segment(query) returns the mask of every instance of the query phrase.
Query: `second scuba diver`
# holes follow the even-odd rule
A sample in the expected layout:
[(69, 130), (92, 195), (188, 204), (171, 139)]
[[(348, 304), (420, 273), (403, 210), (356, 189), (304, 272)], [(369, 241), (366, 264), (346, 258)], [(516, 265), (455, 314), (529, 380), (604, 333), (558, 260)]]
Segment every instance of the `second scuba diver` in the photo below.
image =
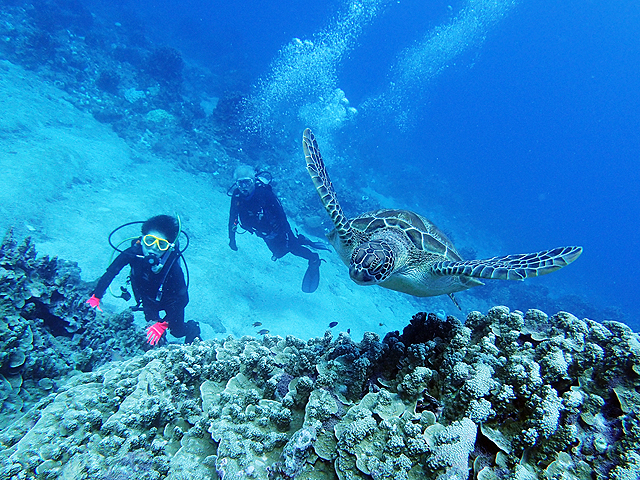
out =
[(235, 185), (230, 189), (231, 203), (228, 229), (229, 233), (229, 246), (234, 252), (238, 250), (235, 237), (238, 224), (245, 230), (262, 238), (272, 253), (272, 260), (276, 260), (290, 253), (308, 260), (308, 267), (303, 279), (302, 290), (307, 293), (312, 293), (317, 289), (319, 282), (319, 268), (321, 261), (320, 256), (303, 245), (307, 245), (317, 249), (328, 249), (323, 243), (311, 241), (302, 235), (295, 236), (290, 226), (283, 208), (268, 182), (262, 181), (253, 168), (246, 165), (240, 165), (234, 172)]
[[(100, 301), (111, 283), (125, 265), (130, 265), (131, 269), (130, 279), (135, 298), (142, 307), (146, 320), (153, 323), (147, 330), (147, 341), (152, 345), (158, 344), (168, 327), (174, 337), (185, 337), (185, 343), (190, 343), (200, 336), (200, 328), (198, 323), (192, 320), (185, 323), (185, 308), (189, 300), (185, 277), (179, 263), (181, 253), (178, 246), (178, 238), (181, 232), (179, 221), (169, 215), (157, 215), (142, 223), (142, 236), (135, 239), (130, 247), (121, 252), (109, 266), (98, 282), (91, 297), (87, 302), (93, 307), (100, 309)], [(165, 312), (164, 318), (159, 317), (161, 310)]]

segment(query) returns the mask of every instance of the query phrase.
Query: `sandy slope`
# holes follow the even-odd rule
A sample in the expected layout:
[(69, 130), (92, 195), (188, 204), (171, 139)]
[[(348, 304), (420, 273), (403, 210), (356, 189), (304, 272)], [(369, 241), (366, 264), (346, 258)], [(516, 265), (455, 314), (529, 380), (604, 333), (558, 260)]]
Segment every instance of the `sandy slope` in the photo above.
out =
[[(321, 282), (318, 291), (312, 295), (301, 293), (300, 285), (307, 262), (290, 255), (276, 262), (270, 261), (270, 253), (261, 240), (248, 234), (238, 236), (239, 252), (229, 250), (226, 229), (229, 200), (223, 187), (210, 175), (193, 175), (177, 169), (144, 151), (134, 152), (106, 126), (73, 107), (65, 98), (65, 93), (42, 83), (34, 75), (3, 61), (0, 65), (0, 156), (0, 231), (13, 226), (18, 236), (32, 234), (40, 253), (59, 256), (79, 263), (86, 281), (98, 278), (108, 263), (111, 250), (107, 243), (108, 232), (122, 223), (161, 213), (179, 212), (192, 243), (186, 254), (191, 274), (190, 301), (186, 316), (212, 326), (203, 328), (204, 337), (255, 334), (254, 322), (259, 321), (274, 334), (292, 334), (302, 338), (322, 335), (331, 321), (339, 321), (336, 331), (350, 328), (353, 338), (360, 339), (364, 330), (383, 334), (392, 329), (401, 329), (422, 304), (422, 309), (450, 308), (448, 298), (417, 301), (404, 295), (378, 288), (358, 287), (349, 280), (344, 267), (333, 252), (322, 252)], [(104, 304), (111, 310), (125, 309), (126, 303), (107, 295)]]

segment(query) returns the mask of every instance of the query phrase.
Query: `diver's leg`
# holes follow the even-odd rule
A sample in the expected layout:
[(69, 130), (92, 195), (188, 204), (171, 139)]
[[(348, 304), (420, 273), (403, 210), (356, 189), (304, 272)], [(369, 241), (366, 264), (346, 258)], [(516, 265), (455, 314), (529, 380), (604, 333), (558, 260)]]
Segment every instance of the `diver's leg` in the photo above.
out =
[(190, 320), (185, 323), (185, 344), (189, 344), (193, 342), (196, 338), (200, 338), (201, 331), (199, 325), (199, 323), (193, 320)]
[(301, 244), (298, 238), (294, 236), (292, 232), (289, 232), (289, 251), (294, 255), (304, 258), (308, 260), (308, 267), (303, 279), (302, 290), (306, 293), (312, 293), (318, 288), (320, 275), (319, 268), (321, 260), (318, 254), (301, 245)]
[(278, 259), (283, 257), (290, 251), (289, 246), (289, 236), (287, 232), (281, 233), (276, 236), (272, 238), (264, 238), (266, 244), (272, 253), (272, 260), (275, 261)]
[(319, 255), (302, 245), (298, 237), (297, 238), (290, 230), (287, 235), (288, 251), (294, 255), (307, 259), (310, 263), (313, 262), (317, 262), (319, 266), (320, 259)]
[(168, 322), (170, 333), (177, 338), (185, 337), (185, 344), (192, 343), (194, 339), (200, 337), (200, 328), (198, 323), (192, 320), (185, 322), (185, 307), (176, 303), (167, 306), (165, 310), (166, 314), (164, 320)]

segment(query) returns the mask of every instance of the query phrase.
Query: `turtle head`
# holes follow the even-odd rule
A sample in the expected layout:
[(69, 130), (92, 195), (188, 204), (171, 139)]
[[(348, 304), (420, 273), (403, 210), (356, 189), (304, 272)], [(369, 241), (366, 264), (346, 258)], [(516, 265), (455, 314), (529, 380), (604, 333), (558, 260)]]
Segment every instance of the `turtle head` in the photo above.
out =
[(373, 285), (381, 282), (388, 278), (394, 269), (395, 257), (393, 251), (389, 244), (383, 241), (371, 241), (366, 242), (355, 248), (352, 254), (349, 270), (349, 274), (353, 281), (361, 285)]

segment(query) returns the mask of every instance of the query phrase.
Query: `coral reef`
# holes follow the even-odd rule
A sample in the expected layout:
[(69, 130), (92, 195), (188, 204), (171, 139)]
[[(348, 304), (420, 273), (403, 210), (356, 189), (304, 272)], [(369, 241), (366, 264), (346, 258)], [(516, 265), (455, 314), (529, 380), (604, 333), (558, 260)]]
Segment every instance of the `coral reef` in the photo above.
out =
[(524, 313), (497, 306), (485, 314), (471, 312), (464, 324), (452, 317), (443, 322), (434, 315), (417, 314), (403, 332), (390, 332), (383, 340), (369, 333), (357, 344), (345, 333), (306, 340), (273, 336), (235, 338), (163, 347), (125, 361), (107, 363), (91, 372), (78, 373), (0, 433), (1, 478), (124, 478), (127, 468), (143, 478), (192, 479), (363, 479), (636, 478), (640, 469), (640, 421), (637, 414), (640, 401), (640, 342), (638, 336), (622, 323), (581, 320), (564, 311), (550, 317), (535, 309)]
[(104, 91), (115, 95), (118, 93), (118, 89), (121, 80), (117, 73), (110, 71), (106, 70), (101, 72), (96, 79), (96, 86), (100, 89)]
[(172, 47), (160, 47), (153, 50), (150, 54), (146, 64), (146, 71), (155, 79), (166, 83), (179, 82), (182, 80), (182, 73), (184, 66), (184, 62), (180, 53)]
[(21, 414), (54, 388), (63, 377), (88, 371), (115, 358), (124, 358), (143, 353), (144, 335), (133, 326), (133, 317), (129, 311), (117, 316), (97, 315), (85, 303), (90, 291), (90, 286), (81, 281), (77, 264), (55, 258), (37, 257), (35, 248), (29, 237), (18, 244), (9, 231), (0, 247), (0, 312), (4, 321), (0, 324), (0, 398), (3, 422)]

